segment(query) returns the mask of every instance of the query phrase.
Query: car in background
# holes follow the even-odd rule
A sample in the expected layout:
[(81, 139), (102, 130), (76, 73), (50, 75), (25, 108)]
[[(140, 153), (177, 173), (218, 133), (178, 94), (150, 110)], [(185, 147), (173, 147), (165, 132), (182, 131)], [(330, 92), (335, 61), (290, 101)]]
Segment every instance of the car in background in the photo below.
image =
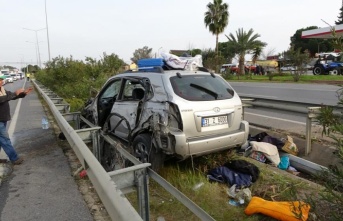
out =
[(6, 77), (6, 83), (13, 83), (14, 81), (13, 77), (10, 75), (5, 75)]
[(221, 66), (220, 73), (226, 72), (225, 71), (227, 70), (231, 70), (231, 67), (236, 66), (233, 64), (224, 64)]
[(13, 81), (17, 81), (18, 79), (16, 74), (14, 73), (10, 74), (10, 75), (13, 79)]
[(291, 65), (286, 65), (280, 68), (281, 71), (295, 71), (296, 69), (297, 68)]

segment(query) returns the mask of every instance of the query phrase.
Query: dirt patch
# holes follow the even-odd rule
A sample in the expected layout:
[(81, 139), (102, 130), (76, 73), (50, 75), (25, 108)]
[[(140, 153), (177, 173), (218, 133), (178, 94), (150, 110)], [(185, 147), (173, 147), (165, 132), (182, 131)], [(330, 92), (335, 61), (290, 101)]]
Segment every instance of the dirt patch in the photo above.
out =
[(343, 79), (342, 81), (338, 81), (322, 80), (312, 80), (309, 82), (313, 83), (322, 84), (337, 85), (343, 85)]

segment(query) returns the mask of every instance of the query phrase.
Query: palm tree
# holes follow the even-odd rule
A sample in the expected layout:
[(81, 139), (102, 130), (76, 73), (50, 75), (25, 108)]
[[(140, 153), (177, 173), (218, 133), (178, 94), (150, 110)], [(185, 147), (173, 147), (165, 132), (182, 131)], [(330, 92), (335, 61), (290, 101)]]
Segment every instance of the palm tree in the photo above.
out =
[(205, 12), (204, 22), (206, 27), (209, 27), (209, 31), (214, 35), (216, 35), (216, 54), (218, 57), (218, 36), (219, 34), (224, 32), (224, 30), (228, 24), (229, 13), (228, 10), (228, 4), (222, 2), (222, 0), (213, 0), (213, 3), (208, 3), (207, 6), (208, 11)]
[(257, 47), (253, 49), (252, 56), (252, 62), (255, 66), (257, 60), (261, 54), (262, 53), (262, 49), (261, 47)]
[(245, 55), (248, 54), (252, 53), (254, 49), (259, 48), (261, 49), (267, 45), (267, 44), (259, 40), (256, 39), (260, 37), (260, 35), (256, 33), (255, 35), (253, 29), (251, 29), (247, 32), (244, 31), (242, 27), (236, 31), (236, 36), (234, 36), (231, 32), (228, 37), (226, 34), (226, 36), (230, 42), (234, 45), (236, 51), (239, 57), (239, 73), (243, 75), (246, 73), (244, 71)]

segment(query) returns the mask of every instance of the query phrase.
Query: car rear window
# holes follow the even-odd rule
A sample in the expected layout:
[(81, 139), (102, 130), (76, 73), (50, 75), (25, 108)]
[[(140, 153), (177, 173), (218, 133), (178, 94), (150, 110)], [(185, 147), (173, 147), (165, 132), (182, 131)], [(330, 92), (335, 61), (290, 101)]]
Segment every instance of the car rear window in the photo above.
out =
[(171, 77), (170, 80), (175, 94), (187, 100), (194, 101), (204, 101), (219, 100), (228, 99), (232, 98), (234, 94), (233, 90), (230, 86), (226, 81), (219, 77), (213, 77), (210, 75), (207, 76), (203, 75), (183, 75), (179, 76)]

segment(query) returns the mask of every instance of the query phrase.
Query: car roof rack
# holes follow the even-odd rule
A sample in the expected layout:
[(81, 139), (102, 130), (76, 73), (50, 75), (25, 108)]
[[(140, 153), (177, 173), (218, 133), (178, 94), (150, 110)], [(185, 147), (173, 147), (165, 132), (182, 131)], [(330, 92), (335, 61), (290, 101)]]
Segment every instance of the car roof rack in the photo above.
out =
[(141, 72), (149, 72), (160, 73), (164, 73), (164, 71), (162, 67), (158, 66), (152, 66), (150, 67), (139, 67), (138, 69), (128, 70), (123, 73)]

